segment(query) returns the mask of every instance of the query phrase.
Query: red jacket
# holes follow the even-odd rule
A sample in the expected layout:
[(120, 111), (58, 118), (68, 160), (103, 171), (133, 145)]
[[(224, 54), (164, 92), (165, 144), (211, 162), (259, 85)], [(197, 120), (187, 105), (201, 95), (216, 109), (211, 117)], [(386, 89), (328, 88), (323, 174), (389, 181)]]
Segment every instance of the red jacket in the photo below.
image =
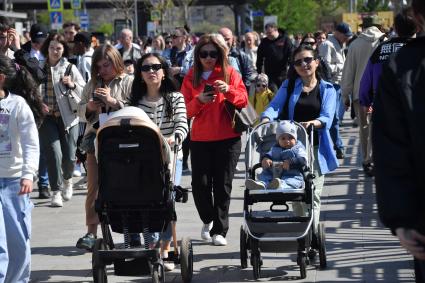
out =
[(225, 93), (217, 93), (216, 99), (213, 102), (205, 104), (200, 101), (197, 97), (203, 91), (206, 84), (213, 85), (215, 80), (225, 80), (221, 75), (221, 67), (217, 66), (213, 71), (207, 80), (201, 79), (200, 85), (195, 89), (192, 84), (193, 76), (193, 67), (184, 78), (181, 90), (184, 96), (186, 104), (188, 118), (194, 118), (191, 133), (191, 140), (196, 141), (219, 141), (240, 136), (240, 134), (235, 132), (231, 125), (231, 119), (229, 114), (226, 110), (224, 100), (226, 99), (237, 107), (242, 108), (246, 106), (248, 101), (247, 91), (240, 75), (236, 70), (229, 66), (227, 70), (229, 74), (229, 90)]

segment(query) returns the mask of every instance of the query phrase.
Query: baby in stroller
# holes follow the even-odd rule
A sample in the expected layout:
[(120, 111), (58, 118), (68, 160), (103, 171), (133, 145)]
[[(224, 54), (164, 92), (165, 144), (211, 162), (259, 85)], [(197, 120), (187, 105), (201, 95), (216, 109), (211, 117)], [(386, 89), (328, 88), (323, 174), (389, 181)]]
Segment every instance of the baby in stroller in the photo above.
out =
[(281, 121), (276, 130), (276, 137), (277, 143), (262, 157), (261, 164), (263, 169), (262, 173), (258, 176), (258, 181), (251, 179), (246, 179), (246, 188), (250, 190), (259, 189), (303, 189), (305, 185), (302, 172), (302, 168), (306, 165), (307, 159), (307, 154), (304, 145), (297, 140), (297, 127), (292, 121)]

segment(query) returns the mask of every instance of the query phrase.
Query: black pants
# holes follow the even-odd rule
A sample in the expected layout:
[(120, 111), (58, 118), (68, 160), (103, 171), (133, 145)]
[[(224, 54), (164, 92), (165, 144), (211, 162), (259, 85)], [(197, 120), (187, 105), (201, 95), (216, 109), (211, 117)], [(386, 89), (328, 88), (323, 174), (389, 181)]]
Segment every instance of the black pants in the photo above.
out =
[(425, 261), (421, 260), (419, 260), (415, 258), (414, 260), (414, 264), (416, 281), (418, 283), (425, 283)]
[[(189, 155), (190, 151), (190, 131), (191, 130), (189, 130), (186, 138), (183, 142), (182, 144), (183, 158), (183, 166), (187, 165)], [(192, 120), (188, 119), (187, 122), (189, 128), (190, 129), (190, 125), (191, 121)]]
[(225, 237), (229, 228), (229, 222), (228, 217), (234, 173), (241, 150), (241, 142), (240, 137), (220, 141), (208, 142), (201, 142), (191, 141), (190, 147), (191, 151), (192, 177), (192, 191), (196, 208), (203, 223), (206, 224), (213, 221), (213, 226), (210, 232), (211, 236), (219, 234)]

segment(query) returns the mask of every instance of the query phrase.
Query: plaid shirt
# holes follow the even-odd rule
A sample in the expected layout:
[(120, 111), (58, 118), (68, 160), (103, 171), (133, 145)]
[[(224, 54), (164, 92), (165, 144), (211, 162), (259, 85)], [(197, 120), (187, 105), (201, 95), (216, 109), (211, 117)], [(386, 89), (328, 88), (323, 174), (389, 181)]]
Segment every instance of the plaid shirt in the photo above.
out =
[[(47, 78), (47, 82), (46, 82), (42, 84), (43, 102), (48, 106), (49, 110), (52, 115), (60, 111), (58, 105), (54, 91), (51, 72), (50, 70), (46, 73), (48, 74)], [(49, 68), (51, 67), (46, 64), (46, 68), (51, 69)]]

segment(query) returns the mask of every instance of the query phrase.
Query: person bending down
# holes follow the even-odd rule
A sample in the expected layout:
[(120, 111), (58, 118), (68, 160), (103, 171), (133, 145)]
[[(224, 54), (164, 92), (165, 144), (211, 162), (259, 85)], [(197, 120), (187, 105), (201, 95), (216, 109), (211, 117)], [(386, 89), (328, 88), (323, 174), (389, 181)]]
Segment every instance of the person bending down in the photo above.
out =
[(246, 179), (246, 188), (251, 190), (256, 189), (303, 189), (305, 184), (301, 170), (306, 164), (307, 157), (305, 148), (303, 144), (297, 140), (297, 129), (295, 123), (288, 121), (281, 121), (276, 130), (276, 138), (277, 142), (264, 156), (261, 163), (262, 165), (263, 171), (259, 176), (259, 180), (257, 181), (250, 179)]

